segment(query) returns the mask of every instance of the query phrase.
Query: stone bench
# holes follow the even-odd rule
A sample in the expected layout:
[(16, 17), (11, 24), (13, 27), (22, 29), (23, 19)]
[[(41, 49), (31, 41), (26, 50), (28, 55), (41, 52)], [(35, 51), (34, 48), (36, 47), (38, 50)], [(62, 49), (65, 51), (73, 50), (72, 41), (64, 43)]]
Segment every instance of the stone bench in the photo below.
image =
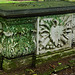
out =
[[(0, 4), (0, 60), (1, 58), (0, 63), (1, 61), (0, 66), (2, 70), (3, 57), (4, 58), (11, 59), (15, 59), (15, 58), (32, 54), (33, 56), (33, 62), (32, 62), (34, 66), (35, 66), (36, 54), (46, 53), (46, 52), (51, 50), (52, 51), (57, 50), (61, 48), (66, 47), (70, 47), (71, 43), (71, 39), (69, 42), (70, 37), (72, 33), (72, 28), (71, 24), (73, 17), (74, 16), (70, 13), (75, 13), (75, 3), (62, 1), (58, 1), (54, 2), (55, 1), (50, 1), (48, 2), (36, 2), (14, 3), (10, 3)], [(47, 27), (51, 26), (50, 29)], [(68, 26), (66, 25), (70, 24), (70, 26)], [(45, 37), (45, 36), (47, 36), (46, 40)], [(69, 34), (69, 38), (68, 36), (67, 34)], [(67, 22), (71, 21), (70, 22), (70, 23)], [(63, 26), (64, 24), (65, 26), (65, 27)], [(55, 33), (52, 32), (56, 31), (55, 32)], [(57, 37), (57, 39), (54, 38)], [(46, 34), (44, 33), (47, 32)], [(64, 20), (65, 18), (65, 22)], [(60, 29), (60, 33), (59, 31)], [(66, 27), (66, 30), (65, 28)], [(68, 43), (68, 46), (67, 45)]]

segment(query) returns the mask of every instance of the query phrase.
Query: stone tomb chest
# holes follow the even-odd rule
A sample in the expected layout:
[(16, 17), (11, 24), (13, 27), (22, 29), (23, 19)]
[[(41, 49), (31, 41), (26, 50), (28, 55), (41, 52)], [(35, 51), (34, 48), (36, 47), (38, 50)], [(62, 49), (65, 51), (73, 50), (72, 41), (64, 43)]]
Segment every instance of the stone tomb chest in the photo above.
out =
[(75, 19), (74, 15), (75, 11), (75, 4), (74, 2), (56, 1), (51, 1), (49, 2), (28, 2), (22, 3), (8, 3), (0, 4), (0, 54), (4, 57), (9, 58), (13, 58), (24, 55), (30, 54), (36, 52), (36, 54), (45, 53), (49, 51), (53, 51), (58, 50), (62, 48), (71, 47), (72, 45), (72, 41), (74, 41), (75, 31)]

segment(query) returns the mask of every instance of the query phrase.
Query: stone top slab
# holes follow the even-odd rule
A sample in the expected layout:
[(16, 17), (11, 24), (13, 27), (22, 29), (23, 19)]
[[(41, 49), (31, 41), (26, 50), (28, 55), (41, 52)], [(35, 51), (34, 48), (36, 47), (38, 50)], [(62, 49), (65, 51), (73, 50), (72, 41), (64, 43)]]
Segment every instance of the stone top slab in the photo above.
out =
[(38, 16), (53, 15), (58, 14), (71, 13), (75, 13), (75, 2), (60, 1), (46, 1), (48, 2), (44, 1), (42, 2), (26, 2), (22, 3), (24, 2), (20, 3), (22, 2), (18, 3), (0, 3), (0, 16), (5, 17), (25, 17), (23, 16), (28, 17), (29, 17), (33, 16), (31, 17)]

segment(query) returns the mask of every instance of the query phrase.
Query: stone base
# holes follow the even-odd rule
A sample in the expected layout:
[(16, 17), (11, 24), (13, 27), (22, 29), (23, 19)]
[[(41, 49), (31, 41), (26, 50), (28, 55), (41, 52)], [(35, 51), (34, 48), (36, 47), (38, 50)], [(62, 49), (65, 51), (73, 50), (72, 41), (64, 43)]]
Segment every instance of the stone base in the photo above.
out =
[[(75, 49), (72, 49), (68, 48), (66, 49), (62, 49), (58, 51), (52, 52), (48, 52), (44, 54), (40, 55), (37, 55), (36, 58), (36, 66), (40, 65), (48, 61), (56, 61), (61, 59), (67, 57), (74, 55), (75, 55)], [(3, 67), (4, 71), (17, 70), (15, 69), (20, 68), (24, 67), (24, 68), (28, 65), (32, 65), (32, 56), (31, 55), (29, 56), (23, 57), (9, 60), (5, 58), (4, 57), (3, 63)]]
[(2, 68), (3, 62), (3, 58), (0, 54), (0, 70), (4, 69)]

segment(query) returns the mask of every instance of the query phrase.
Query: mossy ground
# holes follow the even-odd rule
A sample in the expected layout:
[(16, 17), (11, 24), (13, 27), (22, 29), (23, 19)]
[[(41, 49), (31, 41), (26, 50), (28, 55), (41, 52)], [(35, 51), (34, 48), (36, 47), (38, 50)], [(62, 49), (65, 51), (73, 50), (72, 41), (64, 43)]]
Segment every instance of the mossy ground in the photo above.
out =
[[(69, 70), (68, 72), (71, 70), (73, 70), (74, 65), (75, 66), (75, 55), (70, 57), (64, 58), (57, 61), (47, 61), (45, 63), (37, 66), (36, 66), (36, 68), (33, 68), (29, 66), (25, 66), (25, 67), (24, 66), (16, 69), (16, 70), (10, 70), (9, 72), (0, 71), (0, 75), (49, 75), (53, 73), (60, 73), (61, 72), (61, 70), (63, 71), (63, 70), (67, 70), (67, 67)], [(61, 74), (61, 75), (65, 75), (65, 74)], [(71, 68), (72, 68), (72, 69)], [(75, 69), (75, 68), (74, 68)], [(58, 74), (59, 75), (59, 74)]]
[[(64, 50), (62, 53), (62, 55), (59, 53), (63, 50), (60, 50), (60, 52), (58, 51), (57, 53), (57, 50), (55, 54), (54, 52), (53, 54), (50, 52), (46, 53), (48, 54), (44, 54), (36, 57), (38, 58), (35, 60), (37, 60), (36, 63), (36, 68), (32, 68), (31, 65), (31, 61), (32, 57), (30, 56), (16, 59), (9, 60), (5, 59), (4, 60), (3, 68), (4, 66), (4, 71), (1, 71), (2, 74), (0, 75), (24, 75), (22, 74), (27, 75), (31, 75), (35, 74), (40, 75), (48, 75), (54, 72), (56, 72), (57, 74), (57, 72), (70, 67), (73, 66), (75, 66), (75, 54), (74, 49), (69, 49), (71, 50), (66, 51), (68, 50)], [(50, 56), (51, 53), (53, 55)], [(63, 56), (64, 55), (66, 56)], [(48, 56), (50, 57), (47, 57)]]

